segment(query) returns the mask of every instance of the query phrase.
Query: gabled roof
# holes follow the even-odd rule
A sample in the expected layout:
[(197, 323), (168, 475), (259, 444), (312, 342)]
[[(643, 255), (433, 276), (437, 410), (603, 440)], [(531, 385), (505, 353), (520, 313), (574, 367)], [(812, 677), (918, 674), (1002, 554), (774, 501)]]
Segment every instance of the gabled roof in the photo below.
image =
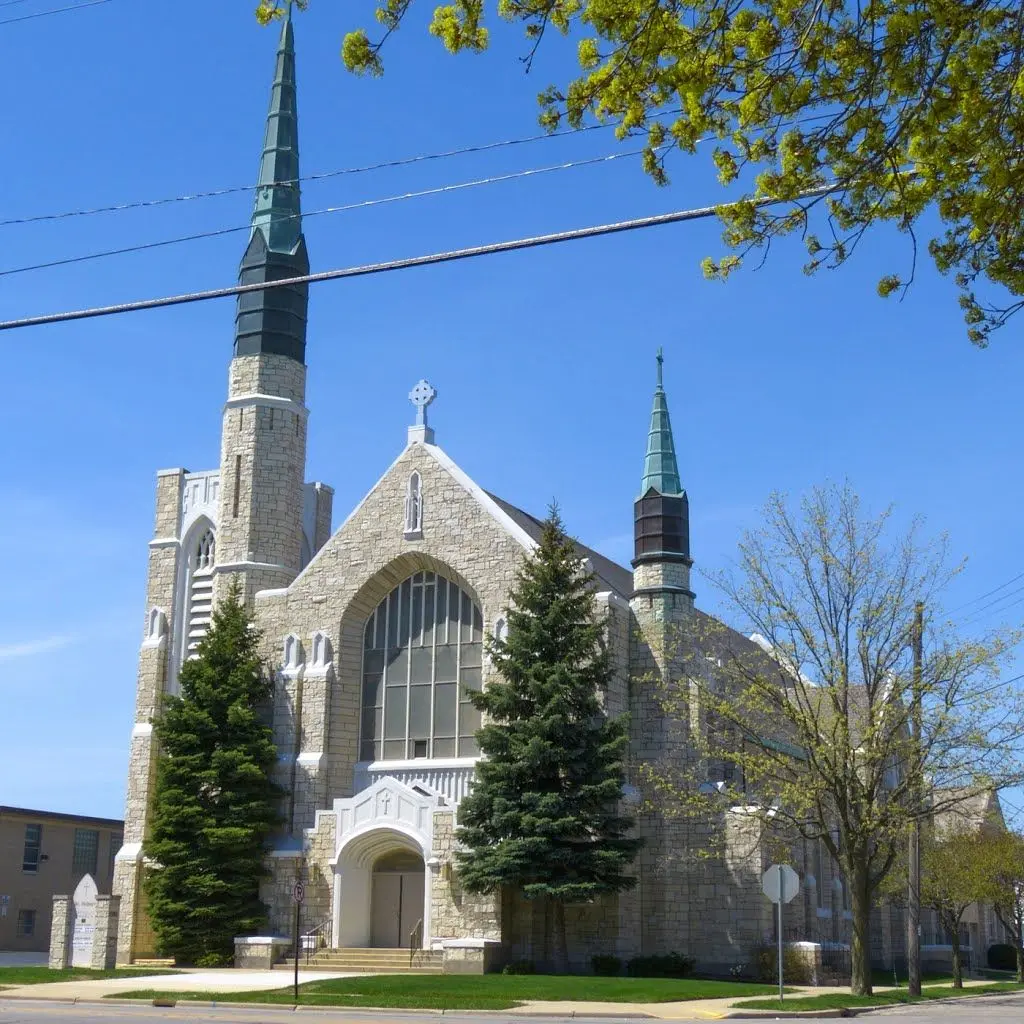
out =
[[(633, 578), (631, 570), (619, 565), (596, 551), (576, 542), (576, 546), (580, 555), (589, 561), (595, 575), (611, 590), (627, 600), (633, 591)], [(495, 495), (485, 492), (508, 516), (536, 542), (539, 542), (543, 527), (541, 520)]]

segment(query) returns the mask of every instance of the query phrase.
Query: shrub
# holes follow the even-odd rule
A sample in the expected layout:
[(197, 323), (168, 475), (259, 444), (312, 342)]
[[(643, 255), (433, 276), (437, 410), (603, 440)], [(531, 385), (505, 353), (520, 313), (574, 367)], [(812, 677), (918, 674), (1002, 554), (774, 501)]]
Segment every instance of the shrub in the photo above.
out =
[(621, 974), (622, 966), (622, 962), (620, 958), (613, 955), (599, 954), (592, 956), (591, 961), (592, 967), (594, 974), (604, 976), (617, 976)]
[(536, 973), (534, 964), (531, 960), (521, 959), (506, 964), (502, 970), (502, 974), (507, 975), (531, 975)]
[(631, 959), (627, 966), (627, 973), (633, 977), (644, 977), (683, 978), (689, 976), (693, 971), (695, 963), (693, 958), (677, 952), (661, 955), (642, 956)]
[[(784, 981), (789, 984), (808, 985), (813, 981), (811, 966), (798, 951), (790, 947), (784, 947), (783, 956)], [(763, 945), (755, 949), (754, 963), (758, 981), (765, 983), (776, 983), (778, 979), (778, 964), (777, 949), (775, 945)]]
[(1016, 952), (1013, 946), (1008, 944), (999, 943), (988, 946), (987, 955), (987, 961), (989, 968), (996, 970), (1012, 971), (1016, 970)]

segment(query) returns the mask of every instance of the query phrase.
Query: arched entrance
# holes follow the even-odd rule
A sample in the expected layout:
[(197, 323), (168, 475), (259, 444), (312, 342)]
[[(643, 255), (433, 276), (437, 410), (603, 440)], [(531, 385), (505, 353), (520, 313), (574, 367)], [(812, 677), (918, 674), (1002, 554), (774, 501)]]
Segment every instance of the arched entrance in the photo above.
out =
[(371, 871), (371, 946), (376, 947), (410, 947), (417, 932), (422, 936), (425, 889), (425, 865), (422, 856), (407, 849), (398, 849), (380, 856), (374, 861)]

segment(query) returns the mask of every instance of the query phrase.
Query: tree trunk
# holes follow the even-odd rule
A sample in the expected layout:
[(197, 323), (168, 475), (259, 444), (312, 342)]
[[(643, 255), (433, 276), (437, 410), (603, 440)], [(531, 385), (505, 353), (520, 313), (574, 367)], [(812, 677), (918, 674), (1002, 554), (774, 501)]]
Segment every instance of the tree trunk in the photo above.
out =
[(958, 927), (950, 928), (951, 938), (952, 966), (953, 978), (953, 988), (959, 989), (963, 988), (962, 965), (962, 959), (959, 932)]
[(868, 874), (866, 864), (860, 863), (851, 865), (851, 903), (853, 923), (851, 942), (851, 993), (855, 995), (872, 995), (870, 936), (870, 897), (868, 889)]
[(554, 900), (554, 923), (555, 954), (554, 961), (555, 973), (564, 974), (569, 973), (569, 968), (564, 903), (560, 900)]

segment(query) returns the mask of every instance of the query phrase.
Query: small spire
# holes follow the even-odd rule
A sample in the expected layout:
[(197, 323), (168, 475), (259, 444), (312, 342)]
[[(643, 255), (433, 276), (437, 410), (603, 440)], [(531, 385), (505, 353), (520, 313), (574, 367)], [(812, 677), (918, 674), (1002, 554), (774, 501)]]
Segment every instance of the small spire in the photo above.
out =
[(663, 350), (659, 348), (657, 354), (657, 379), (640, 495), (646, 494), (652, 489), (663, 495), (678, 495), (683, 493), (678, 468), (666, 396), (663, 386)]

